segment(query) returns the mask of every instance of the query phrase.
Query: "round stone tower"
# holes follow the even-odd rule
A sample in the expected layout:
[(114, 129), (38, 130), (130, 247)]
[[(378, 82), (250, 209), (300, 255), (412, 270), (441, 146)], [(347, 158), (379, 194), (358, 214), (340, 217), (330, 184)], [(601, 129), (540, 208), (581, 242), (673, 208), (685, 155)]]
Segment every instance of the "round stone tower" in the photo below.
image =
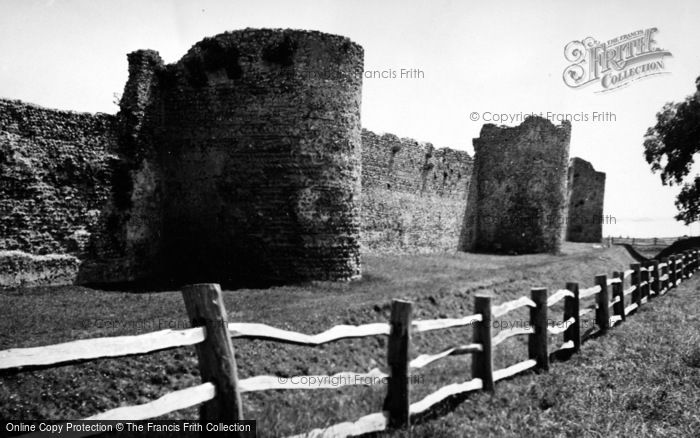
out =
[(165, 67), (159, 75), (161, 125), (157, 146), (163, 169), (163, 242), (165, 266), (184, 281), (212, 281), (253, 284), (309, 280), (346, 280), (360, 277), (359, 233), (360, 157), (360, 112), (363, 59), (363, 48), (346, 38), (312, 31), (249, 29), (217, 35), (197, 43), (179, 62)]

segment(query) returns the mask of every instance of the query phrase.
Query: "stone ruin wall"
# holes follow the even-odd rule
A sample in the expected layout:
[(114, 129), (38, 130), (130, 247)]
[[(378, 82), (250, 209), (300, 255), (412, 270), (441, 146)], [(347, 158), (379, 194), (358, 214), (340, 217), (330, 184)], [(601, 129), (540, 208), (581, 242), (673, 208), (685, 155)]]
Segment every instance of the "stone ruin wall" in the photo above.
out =
[(566, 230), (566, 240), (573, 242), (583, 242), (600, 243), (603, 237), (602, 232), (605, 185), (606, 176), (604, 172), (595, 171), (591, 163), (575, 156), (571, 159), (568, 171), (568, 218)]
[(163, 172), (163, 246), (167, 271), (182, 273), (188, 281), (209, 281), (213, 278), (247, 284), (268, 281), (273, 283), (304, 280), (346, 280), (360, 277), (360, 112), (363, 59), (363, 49), (346, 38), (317, 32), (260, 30), (244, 30), (219, 35), (196, 44), (180, 61), (157, 72), (162, 125), (157, 147)]
[(447, 148), (435, 149), (431, 143), (423, 143), (389, 134), (379, 135), (367, 130), (362, 130), (362, 248), (365, 253), (403, 253), (453, 251), (457, 249), (462, 220), (466, 206), (466, 195), (471, 173), (472, 160), (466, 152)]
[(92, 237), (102, 225), (102, 208), (111, 196), (112, 189), (120, 175), (119, 159), (116, 153), (116, 119), (113, 115), (80, 113), (47, 109), (18, 101), (0, 100), (0, 285), (27, 284), (61, 284), (78, 275), (79, 259), (85, 259), (91, 250)]
[[(117, 115), (88, 114), (46, 109), (17, 101), (0, 101), (0, 285), (129, 282), (181, 273), (170, 281), (252, 281), (265, 275), (277, 281), (356, 278), (360, 272), (359, 251), (370, 253), (416, 253), (461, 249), (506, 252), (555, 251), (561, 241), (553, 237), (570, 204), (569, 239), (577, 240), (575, 217), (602, 210), (604, 177), (572, 159), (568, 194), (562, 191), (570, 128), (530, 119), (514, 129), (485, 125), (475, 144), (477, 164), (464, 152), (360, 129), (360, 118), (362, 49), (345, 38), (313, 32), (244, 30), (208, 38), (194, 46), (179, 62), (165, 66), (156, 51), (144, 50), (129, 54), (129, 76)], [(534, 246), (522, 238), (522, 226), (504, 218), (503, 212), (522, 216), (528, 210), (553, 211), (546, 222), (534, 221)], [(602, 224), (584, 232), (591, 240), (601, 233)], [(480, 177), (470, 185), (473, 165)], [(581, 205), (584, 193), (595, 193)]]
[(157, 132), (154, 108), (155, 102), (152, 85), (155, 81), (155, 67), (162, 64), (156, 53), (151, 51), (140, 51), (128, 54), (129, 68), (129, 77), (120, 101), (120, 109), (116, 116), (114, 134), (117, 138), (116, 151), (118, 158), (118, 174), (111, 188), (111, 195), (103, 207), (101, 221), (91, 241), (90, 250), (82, 264), (78, 281), (82, 283), (117, 283), (151, 281), (160, 266), (162, 213), (162, 179), (160, 165), (157, 161), (154, 138)]
[[(156, 154), (156, 134), (163, 131), (158, 122), (166, 117), (154, 111), (159, 78), (166, 69), (155, 51), (138, 51), (129, 55), (130, 80), (126, 85), (118, 115), (79, 113), (47, 109), (17, 101), (0, 100), (0, 191), (0, 221), (1, 233), (0, 285), (25, 284), (52, 284), (79, 283), (115, 283), (136, 281), (153, 274), (168, 275), (156, 260), (162, 250), (161, 229), (163, 222), (164, 181), (176, 188), (179, 205), (172, 207), (176, 217), (191, 202), (198, 202), (192, 214), (209, 211), (215, 203), (211, 199), (199, 198), (197, 192), (213, 193), (214, 183), (222, 183), (217, 175), (204, 177), (201, 170), (220, 168), (221, 151), (211, 154), (209, 164), (202, 156), (203, 147), (193, 148), (182, 166), (167, 160), (173, 151)], [(430, 144), (361, 130), (362, 166), (361, 240), (363, 253), (401, 253), (454, 250), (466, 202), (466, 192), (471, 170), (471, 159), (466, 152), (449, 149), (435, 149)], [(285, 163), (269, 161), (272, 154), (250, 154), (260, 163), (273, 166), (272, 173)], [(256, 176), (247, 175), (248, 191), (244, 196), (250, 196), (257, 185)], [(183, 183), (197, 179), (206, 180), (210, 186), (205, 188)], [(204, 113), (198, 120), (189, 112), (190, 126), (203, 126)], [(164, 158), (171, 163), (167, 178), (161, 164)], [(250, 206), (249, 200), (247, 205), (239, 208), (241, 217)], [(179, 182), (173, 175), (186, 170)], [(171, 123), (182, 124), (185, 116)], [(323, 167), (338, 168), (327, 163)], [(252, 167), (247, 162), (244, 171)]]
[(567, 216), (567, 174), (571, 126), (569, 122), (563, 122), (561, 126), (555, 126), (548, 120), (538, 117), (528, 117), (520, 126), (510, 127), (487, 124), (483, 126), (479, 137), (473, 140), (475, 152), (474, 167), (460, 248), (465, 251), (513, 253), (559, 252)]
[(81, 254), (86, 250), (87, 238), (96, 226), (102, 206), (109, 196), (112, 179), (112, 161), (117, 158), (113, 153), (116, 140), (113, 134), (114, 116), (50, 110), (16, 101), (0, 100), (0, 247), (4, 250), (18, 250), (42, 255), (54, 253), (70, 253)]
[[(156, 51), (144, 50), (129, 54), (129, 76), (117, 116), (80, 114), (43, 109), (16, 102), (4, 102), (0, 109), (0, 150), (9, 172), (3, 172), (2, 250), (8, 250), (0, 265), (11, 264), (16, 272), (0, 278), (0, 285), (22, 284), (20, 268), (40, 264), (44, 253), (73, 254), (72, 263), (51, 261), (46, 272), (24, 278), (62, 277), (53, 273), (58, 262), (69, 266), (79, 283), (110, 283), (152, 280), (178, 283), (195, 281), (246, 282), (264, 279), (274, 282), (309, 280), (347, 280), (360, 276), (360, 214), (361, 141), (360, 114), (363, 49), (346, 38), (317, 32), (245, 29), (208, 38), (194, 46), (179, 62), (165, 66)], [(62, 166), (73, 176), (64, 179)]]

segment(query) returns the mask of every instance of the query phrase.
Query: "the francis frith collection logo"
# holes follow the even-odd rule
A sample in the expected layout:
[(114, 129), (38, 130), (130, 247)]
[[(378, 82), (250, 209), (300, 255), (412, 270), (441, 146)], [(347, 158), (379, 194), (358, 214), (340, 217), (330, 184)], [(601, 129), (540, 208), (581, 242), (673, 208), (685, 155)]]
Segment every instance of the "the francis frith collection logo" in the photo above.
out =
[(664, 58), (672, 56), (670, 52), (659, 47), (654, 38), (658, 28), (650, 28), (622, 35), (604, 42), (600, 42), (591, 37), (580, 40), (572, 41), (565, 46), (565, 56), (567, 61), (572, 63), (563, 71), (563, 79), (566, 85), (572, 88), (578, 88), (599, 83), (600, 89), (595, 92), (605, 92), (614, 90), (628, 85), (634, 81), (651, 76), (667, 73)]

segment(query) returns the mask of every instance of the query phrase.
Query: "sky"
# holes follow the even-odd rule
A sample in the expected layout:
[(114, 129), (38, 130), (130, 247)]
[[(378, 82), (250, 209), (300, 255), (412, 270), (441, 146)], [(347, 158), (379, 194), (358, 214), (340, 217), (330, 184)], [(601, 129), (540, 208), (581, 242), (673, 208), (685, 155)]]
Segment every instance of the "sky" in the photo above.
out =
[[(191, 46), (207, 36), (243, 28), (290, 28), (316, 30), (346, 36), (365, 48), (365, 71), (417, 69), (423, 73), (417, 78), (364, 78), (362, 102), (362, 125), (368, 129), (473, 152), (472, 142), (486, 121), (515, 126), (523, 120), (494, 120), (493, 114), (517, 115), (527, 113), (589, 116), (589, 121), (572, 122), (570, 154), (590, 161), (598, 171), (607, 172), (604, 235), (648, 237), (700, 235), (700, 224), (687, 227), (673, 219), (677, 211), (673, 203), (679, 188), (662, 186), (659, 174), (652, 174), (643, 156), (643, 135), (655, 122), (655, 113), (667, 102), (681, 100), (695, 91), (695, 80), (700, 74), (700, 2), (694, 1), (478, 1), (343, 1), (321, 0), (310, 1), (44, 0), (0, 0), (0, 97), (26, 101), (47, 107), (80, 111), (115, 113), (114, 95), (121, 93), (127, 78), (126, 53), (140, 49), (158, 50), (166, 63), (176, 62)], [(649, 27), (659, 29), (654, 35), (656, 46), (673, 54), (663, 58), (665, 74), (649, 77), (613, 91), (597, 93), (601, 87), (568, 88), (561, 76), (569, 64), (563, 50), (569, 42), (591, 37), (602, 42)], [(593, 113), (608, 114), (601, 120), (592, 121)]]

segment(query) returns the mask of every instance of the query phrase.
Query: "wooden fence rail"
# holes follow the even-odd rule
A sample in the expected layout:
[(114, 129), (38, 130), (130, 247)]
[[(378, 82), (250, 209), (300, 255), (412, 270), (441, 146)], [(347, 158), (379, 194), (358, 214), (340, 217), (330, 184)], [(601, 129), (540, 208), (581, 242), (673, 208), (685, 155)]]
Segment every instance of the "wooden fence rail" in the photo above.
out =
[(679, 240), (686, 238), (688, 236), (682, 237), (676, 237), (654, 238), (644, 238), (614, 237), (610, 236), (605, 239), (610, 244), (627, 244), (637, 246), (669, 246)]
[[(101, 358), (143, 354), (191, 345), (197, 349), (203, 384), (170, 393), (156, 400), (144, 404), (117, 408), (85, 418), (133, 421), (157, 417), (173, 411), (200, 405), (201, 420), (216, 423), (242, 419), (241, 393), (277, 389), (339, 388), (337, 384), (302, 386), (280, 381), (276, 376), (256, 376), (239, 381), (231, 338), (262, 339), (313, 347), (342, 339), (388, 335), (387, 373), (375, 368), (361, 376), (388, 378), (387, 391), (382, 411), (299, 436), (330, 437), (358, 435), (393, 428), (408, 427), (412, 417), (425, 412), (448, 397), (478, 390), (495, 391), (495, 382), (529, 370), (547, 372), (551, 357), (566, 358), (580, 351), (582, 342), (590, 336), (601, 335), (657, 296), (663, 295), (693, 275), (700, 267), (700, 251), (692, 250), (646, 264), (632, 263), (629, 270), (614, 273), (610, 279), (605, 275), (596, 275), (593, 287), (580, 290), (578, 283), (567, 283), (565, 288), (548, 295), (546, 288), (532, 288), (530, 297), (522, 297), (493, 307), (492, 296), (479, 294), (474, 297), (474, 314), (465, 317), (412, 321), (412, 302), (393, 299), (389, 323), (374, 323), (357, 326), (340, 325), (315, 335), (283, 330), (263, 324), (228, 322), (220, 287), (215, 284), (187, 285), (181, 293), (193, 328), (184, 330), (166, 330), (140, 335), (88, 339), (41, 347), (19, 348), (0, 351), (0, 372), (17, 372), (28, 368), (49, 367)], [(448, 356), (472, 354), (470, 380), (442, 387), (419, 401), (411, 403), (409, 370), (425, 367)], [(422, 354), (412, 360), (409, 356), (412, 335), (424, 332), (472, 325), (472, 341), (434, 354)], [(528, 359), (499, 370), (493, 370), (493, 349), (512, 336), (528, 336)], [(529, 326), (502, 330), (494, 336), (492, 332), (493, 319), (527, 306), (530, 313)], [(563, 300), (563, 321), (550, 325), (549, 308)], [(596, 324), (592, 329), (582, 333), (582, 316), (594, 311)], [(294, 376), (330, 381), (335, 377), (355, 376), (359, 373), (342, 372), (331, 376)], [(563, 335), (563, 343), (551, 352), (549, 346), (549, 337)], [(346, 385), (363, 384), (371, 379), (348, 379)], [(585, 304), (586, 299), (595, 297), (595, 301)]]

